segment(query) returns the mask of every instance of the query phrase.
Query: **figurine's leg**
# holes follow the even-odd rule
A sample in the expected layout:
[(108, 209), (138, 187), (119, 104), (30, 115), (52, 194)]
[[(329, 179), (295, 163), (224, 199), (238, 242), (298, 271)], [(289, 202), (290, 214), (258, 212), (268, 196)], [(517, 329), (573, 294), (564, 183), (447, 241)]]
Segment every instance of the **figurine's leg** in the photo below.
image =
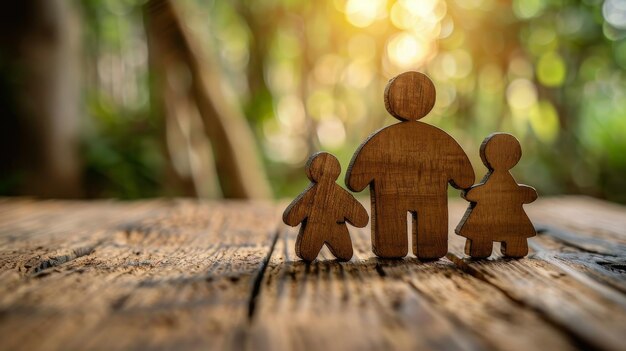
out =
[(505, 257), (520, 258), (526, 256), (528, 253), (528, 244), (526, 238), (516, 238), (505, 241), (501, 243), (501, 252)]
[(296, 255), (302, 259), (310, 262), (314, 260), (318, 255), (325, 241), (319, 239), (312, 230), (315, 228), (310, 228), (303, 224), (300, 229), (299, 233), (296, 240)]
[(382, 258), (401, 258), (407, 255), (408, 251), (407, 214), (406, 209), (397, 208), (395, 205), (397, 201), (384, 201), (378, 200), (375, 204), (375, 208), (372, 212), (372, 246), (374, 254)]
[(417, 215), (413, 220), (413, 253), (421, 260), (431, 260), (440, 258), (446, 255), (448, 250), (448, 220), (447, 203), (424, 206), (418, 209)]
[(326, 242), (329, 249), (336, 258), (343, 261), (348, 261), (352, 258), (353, 254), (353, 249), (351, 240), (349, 234), (348, 230), (345, 224), (341, 224), (334, 229), (332, 234), (330, 238)]
[(490, 256), (492, 252), (493, 246), (493, 242), (485, 240), (467, 239), (465, 245), (465, 254), (478, 259), (486, 258)]

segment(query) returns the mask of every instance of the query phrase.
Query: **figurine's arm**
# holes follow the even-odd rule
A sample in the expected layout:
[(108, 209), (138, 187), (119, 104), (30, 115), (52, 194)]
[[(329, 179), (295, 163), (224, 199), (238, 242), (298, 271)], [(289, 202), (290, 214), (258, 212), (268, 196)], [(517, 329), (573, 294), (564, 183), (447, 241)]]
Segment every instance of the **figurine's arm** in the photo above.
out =
[(468, 189), (464, 190), (461, 194), (461, 195), (466, 201), (473, 202), (478, 202), (479, 200), (483, 195), (485, 190), (483, 186), (483, 184), (479, 184), (472, 186)]
[(308, 205), (310, 201), (311, 197), (314, 192), (312, 189), (315, 184), (312, 183), (306, 190), (293, 200), (290, 204), (285, 210), (283, 214), (283, 222), (288, 225), (293, 227), (298, 225), (305, 220), (308, 215)]
[(344, 197), (346, 201), (345, 207), (346, 205), (347, 210), (345, 214), (345, 219), (351, 224), (356, 227), (361, 228), (366, 226), (369, 220), (369, 216), (366, 210), (359, 201), (354, 198), (349, 192), (344, 192)]
[(361, 161), (364, 159), (371, 148), (370, 143), (371, 139), (368, 139), (359, 147), (353, 156), (346, 173), (345, 180), (346, 187), (352, 191), (359, 192), (365, 189), (373, 180), (373, 175), (367, 164)]
[(538, 196), (537, 192), (533, 187), (521, 184), (519, 186), (519, 191), (521, 195), (522, 201), (522, 203), (526, 204), (534, 202), (537, 198)]
[(455, 145), (455, 157), (452, 159), (456, 161), (453, 165), (452, 163), (450, 184), (457, 189), (465, 189), (469, 188), (474, 184), (475, 178), (475, 174), (472, 166), (467, 156), (461, 147), (455, 141), (451, 142)]

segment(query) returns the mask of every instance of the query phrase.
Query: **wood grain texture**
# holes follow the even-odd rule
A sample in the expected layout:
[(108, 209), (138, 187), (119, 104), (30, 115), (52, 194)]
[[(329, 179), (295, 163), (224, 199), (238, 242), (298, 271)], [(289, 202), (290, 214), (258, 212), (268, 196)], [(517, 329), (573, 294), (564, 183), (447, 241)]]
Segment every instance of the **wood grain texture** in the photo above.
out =
[(351, 259), (353, 252), (352, 244), (346, 223), (347, 222), (357, 227), (365, 227), (369, 219), (367, 211), (351, 194), (339, 186), (336, 181), (341, 171), (340, 165), (335, 156), (325, 152), (320, 152), (311, 156), (306, 165), (306, 173), (311, 183), (285, 210), (283, 216), (284, 223), (291, 226), (301, 225), (295, 245), (297, 256), (306, 261), (314, 261), (325, 243), (336, 258), (346, 261)]
[(0, 199), (0, 350), (58, 350), (79, 349), (134, 350), (138, 349), (223, 350), (257, 349), (262, 350), (405, 350), (409, 349), (454, 350), (622, 350), (626, 324), (626, 295), (622, 288), (626, 277), (625, 207), (583, 197), (542, 198), (527, 207), (528, 216), (538, 225), (538, 235), (529, 239), (530, 254), (523, 259), (510, 260), (497, 253), (486, 260), (471, 260), (464, 255), (464, 238), (451, 233), (466, 208), (466, 201), (450, 200), (450, 251), (445, 259), (423, 263), (414, 258), (391, 260), (376, 258), (370, 251), (370, 227), (351, 231), (354, 253), (350, 262), (335, 261), (329, 250), (323, 247), (317, 260), (309, 264), (296, 258), (294, 247), (298, 231), (281, 223), (280, 214), (285, 204), (176, 200), (72, 202)]
[(518, 258), (526, 256), (528, 252), (527, 238), (535, 236), (536, 230), (521, 205), (531, 203), (537, 199), (537, 191), (530, 186), (517, 184), (510, 171), (519, 161), (522, 153), (520, 144), (514, 136), (506, 133), (493, 133), (484, 140), (480, 148), (480, 157), (489, 171), (480, 183), (464, 191), (462, 197), (471, 203), (455, 230), (457, 234), (467, 238), (465, 246), (465, 253), (474, 258), (485, 258), (491, 255), (493, 247), (493, 242), (501, 242), (501, 251), (504, 256)]
[(252, 293), (274, 241), (278, 222), (279, 211), (269, 203), (229, 204), (216, 204), (185, 201), (157, 201), (133, 203), (27, 203), (6, 210), (0, 206), (0, 255), (3, 259), (0, 274), (0, 350), (41, 350), (96, 349), (117, 350), (158, 349), (235, 349), (238, 341), (238, 329), (247, 325)]
[(439, 128), (417, 121), (429, 112), (435, 102), (435, 91), (429, 78), (419, 72), (406, 72), (391, 80), (385, 91), (385, 104), (389, 112), (403, 122), (383, 128), (372, 135), (356, 150), (346, 173), (346, 185), (351, 191), (359, 192), (369, 185), (371, 201), (372, 247), (375, 254), (383, 258), (398, 258), (406, 256), (408, 251), (407, 212), (412, 214), (413, 253), (420, 259), (429, 260), (443, 257), (447, 252), (448, 225), (447, 192), (448, 183), (458, 189), (468, 188), (473, 184), (475, 177), (469, 159), (458, 143), (449, 135)]
[(401, 121), (405, 121), (418, 120), (427, 115), (433, 108), (436, 98), (436, 93), (434, 85), (430, 79), (424, 74), (417, 72), (406, 72), (391, 79), (386, 86), (384, 96), (385, 107), (390, 114)]
[(354, 256), (350, 262), (336, 262), (327, 250), (322, 250), (320, 259), (309, 265), (297, 260), (293, 249), (296, 233), (292, 229), (281, 232), (263, 281), (251, 342), (261, 348), (285, 350), (300, 348), (313, 350), (326, 349), (348, 350), (477, 349), (523, 350), (536, 349), (574, 350), (577, 346), (557, 328), (544, 321), (540, 315), (510, 300), (502, 291), (460, 270), (448, 259), (423, 263), (411, 257), (400, 261), (375, 258), (370, 249), (369, 227), (355, 231), (353, 236)]
[(466, 328), (455, 323), (400, 277), (387, 277), (385, 265), (414, 266), (415, 260), (398, 261), (378, 259), (371, 254), (368, 230), (357, 230), (354, 236), (355, 252), (351, 262), (337, 262), (327, 249), (322, 250), (319, 259), (310, 264), (297, 260), (293, 248), (297, 233), (290, 229), (281, 233), (268, 265), (259, 297), (259, 307), (254, 319), (251, 343), (260, 349), (271, 350), (431, 350), (483, 350), (488, 346)]
[[(464, 256), (465, 239), (455, 235), (450, 237), (450, 252), (448, 256), (458, 267), (476, 278), (484, 281), (504, 292), (512, 300), (529, 309), (538, 311), (545, 321), (559, 328), (583, 349), (623, 350), (622, 334), (626, 333), (626, 295), (603, 283), (587, 271), (576, 266), (574, 262), (563, 264), (553, 258), (561, 256), (563, 250), (583, 259), (585, 253), (570, 246), (564, 249), (554, 245), (554, 240), (548, 235), (539, 235), (529, 240), (531, 249), (529, 255), (522, 259), (508, 259), (499, 254), (495, 254), (487, 260), (477, 260), (469, 259)], [(529, 215), (534, 221), (542, 222), (547, 212), (558, 213), (558, 207), (562, 208), (564, 214), (570, 212), (571, 206), (565, 198), (554, 209), (555, 201), (536, 202), (528, 207)], [(452, 221), (461, 217), (460, 203), (456, 202), (451, 210), (455, 215), (451, 217)], [(603, 222), (606, 217), (597, 211), (591, 211), (597, 214), (596, 220)], [(613, 258), (626, 263), (626, 254)], [(622, 216), (626, 216), (626, 209), (622, 208)], [(564, 215), (559, 221), (567, 220)], [(582, 232), (583, 237), (589, 235)]]

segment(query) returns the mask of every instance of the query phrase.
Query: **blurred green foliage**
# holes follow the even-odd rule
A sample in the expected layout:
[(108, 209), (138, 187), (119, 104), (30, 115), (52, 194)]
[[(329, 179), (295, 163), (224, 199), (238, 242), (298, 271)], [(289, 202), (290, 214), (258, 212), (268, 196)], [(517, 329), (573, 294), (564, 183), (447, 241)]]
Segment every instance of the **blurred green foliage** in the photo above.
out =
[(83, 139), (83, 150), (85, 162), (87, 195), (94, 197), (138, 198), (164, 195), (161, 181), (165, 161), (160, 140), (162, 131), (161, 121), (150, 111), (147, 45), (142, 22), (142, 1), (116, 1), (86, 0), (80, 2), (83, 16), (86, 74), (84, 95), (85, 109), (89, 117), (86, 121)]
[[(520, 181), (536, 186), (541, 194), (584, 193), (626, 203), (626, 3), (618, 0), (516, 0), (510, 1), (484, 0), (372, 0), (298, 1), (294, 0), (236, 1), (183, 1), (189, 10), (184, 13), (201, 24), (191, 28), (217, 58), (256, 133), (276, 197), (293, 196), (308, 182), (301, 168), (308, 155), (320, 149), (336, 153), (345, 168), (358, 143), (378, 128), (396, 121), (383, 110), (382, 92), (387, 79), (405, 70), (424, 70), (434, 81), (438, 92), (436, 108), (424, 121), (441, 127), (459, 140), (480, 175), (485, 172), (477, 153), (481, 140), (493, 131), (511, 132), (521, 140), (525, 156), (513, 172)], [(140, 0), (80, 0), (84, 20), (84, 44), (88, 77), (84, 91), (89, 120), (84, 140), (90, 195), (130, 198), (163, 195), (162, 176), (166, 161), (162, 151), (161, 122), (153, 117), (149, 95), (148, 56)]]

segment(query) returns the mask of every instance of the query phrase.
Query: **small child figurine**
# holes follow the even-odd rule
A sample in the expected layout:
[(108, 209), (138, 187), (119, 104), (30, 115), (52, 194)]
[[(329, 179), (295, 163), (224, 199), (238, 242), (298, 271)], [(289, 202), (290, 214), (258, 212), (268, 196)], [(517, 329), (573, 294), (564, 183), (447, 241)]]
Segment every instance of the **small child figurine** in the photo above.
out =
[(473, 186), (464, 192), (463, 197), (471, 203), (455, 231), (459, 235), (466, 237), (465, 253), (474, 258), (485, 258), (491, 255), (494, 240), (501, 243), (501, 251), (504, 256), (516, 258), (521, 258), (528, 254), (527, 238), (535, 236), (536, 232), (533, 225), (521, 205), (531, 203), (537, 199), (537, 193), (535, 189), (526, 185), (518, 185), (509, 170), (518, 163), (521, 157), (521, 148), (519, 142), (514, 136), (504, 133), (495, 133), (488, 136), (483, 142), (480, 148), (480, 155), (483, 162), (489, 170), (481, 183)]
[(311, 156), (306, 165), (307, 176), (311, 181), (309, 187), (294, 200), (286, 209), (283, 215), (284, 224), (295, 226), (302, 223), (296, 242), (296, 255), (306, 261), (312, 261), (316, 258), (325, 243), (335, 257), (341, 260), (346, 261), (350, 260), (353, 254), (352, 244), (345, 221), (357, 227), (366, 227), (369, 218), (365, 208), (348, 192), (335, 183), (342, 169), (337, 159), (331, 154), (324, 152), (320, 152)]

